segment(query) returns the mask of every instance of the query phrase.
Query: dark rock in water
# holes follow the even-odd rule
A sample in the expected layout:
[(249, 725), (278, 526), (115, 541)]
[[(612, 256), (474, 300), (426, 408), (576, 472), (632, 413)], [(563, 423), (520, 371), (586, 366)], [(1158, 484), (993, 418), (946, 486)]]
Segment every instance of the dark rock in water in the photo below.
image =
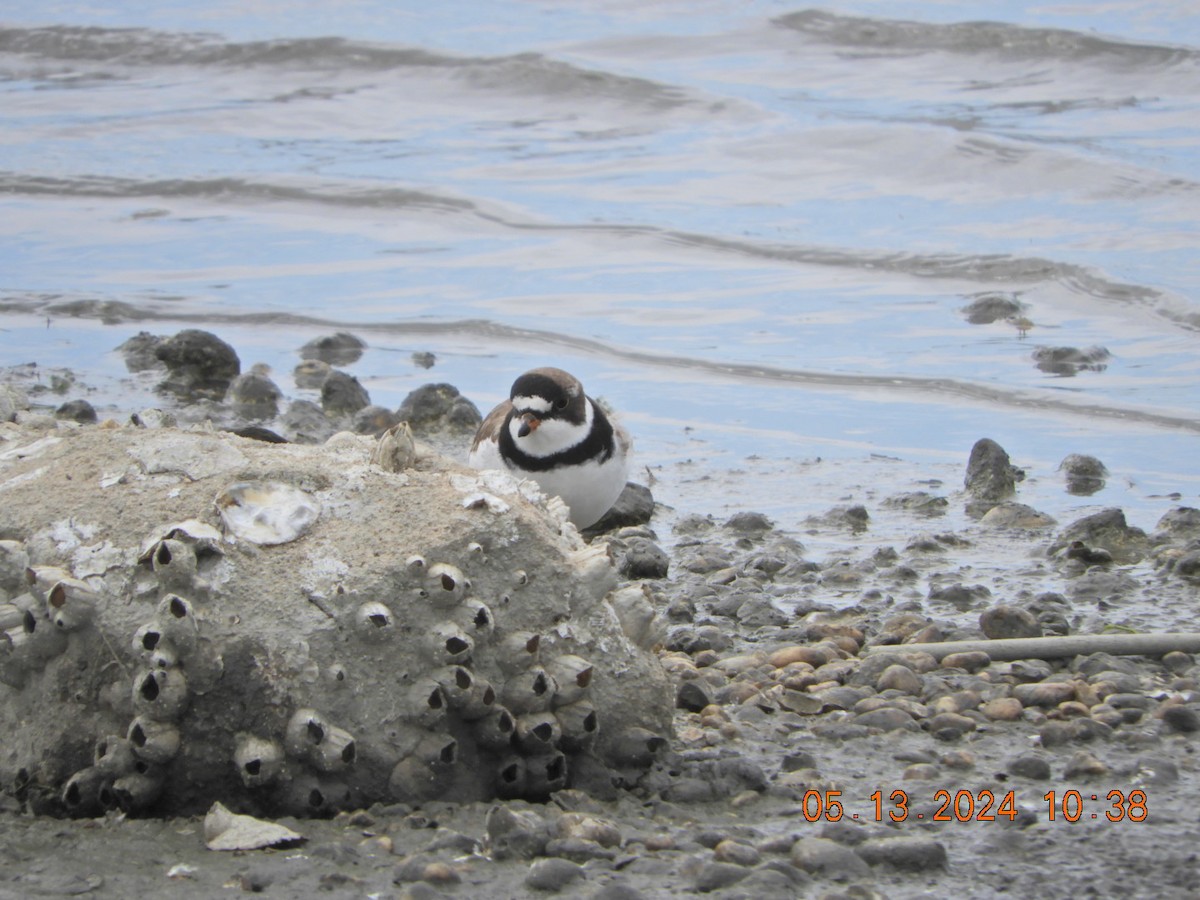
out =
[(357, 433), (378, 436), (401, 421), (399, 417), (392, 411), (377, 405), (368, 405), (355, 413), (351, 428)]
[(988, 639), (1030, 638), (1042, 636), (1042, 630), (1036, 617), (1027, 610), (1007, 605), (999, 605), (990, 608), (981, 613), (979, 621), (981, 630)]
[(1059, 467), (1066, 479), (1068, 492), (1075, 495), (1090, 496), (1103, 488), (1108, 472), (1103, 463), (1095, 457), (1082, 454), (1070, 454), (1062, 460)]
[(856, 504), (851, 506), (839, 505), (831, 508), (821, 516), (810, 516), (805, 519), (805, 525), (812, 527), (827, 527), (847, 529), (854, 533), (862, 532), (868, 527), (870, 520), (870, 514), (862, 504)]
[(397, 417), (408, 422), (415, 432), (425, 432), (446, 430), (457, 431), (475, 431), (483, 420), (477, 407), (460, 393), (453, 385), (442, 383), (430, 383), (417, 388), (404, 399), (397, 411)]
[(1080, 541), (1089, 547), (1100, 547), (1109, 552), (1117, 563), (1123, 565), (1136, 563), (1145, 557), (1149, 550), (1149, 539), (1143, 530), (1127, 524), (1123, 511), (1118, 508), (1109, 508), (1079, 519), (1067, 526), (1049, 549), (1051, 555), (1063, 550), (1073, 542)]
[(1163, 535), (1186, 539), (1200, 537), (1200, 509), (1188, 507), (1176, 507), (1163, 515), (1156, 525), (1156, 537)]
[(726, 529), (739, 534), (752, 535), (764, 533), (771, 530), (774, 526), (770, 519), (762, 513), (754, 512), (739, 512), (734, 515), (723, 524)]
[(411, 357), (414, 365), (426, 369), (432, 368), (436, 363), (436, 355), (428, 351), (418, 351), (413, 353)]
[(1038, 369), (1049, 374), (1070, 377), (1081, 371), (1104, 371), (1107, 367), (1107, 362), (1111, 357), (1111, 353), (1104, 347), (1092, 347), (1081, 350), (1073, 347), (1040, 347), (1033, 350), (1032, 357)]
[(608, 512), (596, 523), (584, 531), (585, 536), (603, 533), (620, 528), (643, 525), (651, 521), (654, 511), (654, 500), (649, 487), (629, 482)]
[(92, 424), (99, 420), (95, 409), (89, 401), (82, 399), (77, 399), (62, 404), (55, 410), (55, 417), (59, 419), (70, 420), (85, 424)]
[(964, 484), (969, 493), (980, 502), (975, 508), (981, 516), (986, 511), (985, 504), (994, 504), (1013, 495), (1016, 483), (1024, 479), (1024, 472), (1011, 464), (1008, 454), (996, 441), (983, 437), (974, 444), (969, 457)]
[(288, 409), (281, 418), (281, 423), (286, 434), (296, 443), (310, 444), (323, 443), (337, 430), (319, 405), (307, 400), (298, 400), (292, 402)]
[(1085, 566), (1101, 566), (1112, 565), (1114, 561), (1112, 554), (1102, 548), (1096, 548), (1090, 547), (1082, 541), (1077, 540), (1071, 542), (1060, 552), (1063, 558), (1076, 561)]
[(265, 419), (274, 418), (278, 413), (278, 404), (283, 394), (267, 373), (266, 367), (256, 365), (248, 372), (237, 377), (230, 386), (226, 399), (233, 404), (235, 411), (239, 414), (250, 418)]
[(321, 406), (328, 415), (344, 415), (353, 414), (370, 404), (369, 394), (356, 378), (343, 372), (334, 369), (324, 381), (321, 388)]
[(210, 332), (196, 329), (187, 329), (159, 343), (155, 350), (156, 357), (165, 364), (168, 370), (168, 377), (159, 385), (160, 389), (184, 396), (220, 399), (225, 396), (231, 383), (240, 373), (240, 360), (232, 347)]
[(1014, 296), (996, 293), (987, 293), (976, 297), (972, 302), (961, 310), (970, 324), (988, 324), (1021, 314), (1024, 307)]
[(936, 496), (924, 491), (902, 493), (886, 498), (883, 502), (884, 507), (907, 510), (917, 515), (933, 517), (944, 515), (948, 506), (948, 501), (943, 497)]
[(315, 359), (334, 365), (348, 365), (360, 359), (366, 344), (363, 340), (347, 332), (338, 332), (334, 334), (313, 339), (304, 345), (300, 351), (301, 358), (307, 360)]
[(1172, 570), (1174, 574), (1191, 582), (1200, 582), (1200, 550), (1193, 550), (1180, 557), (1175, 563)]
[(127, 369), (131, 372), (138, 372), (160, 367), (162, 364), (156, 353), (158, 347), (164, 339), (146, 332), (140, 332), (115, 348), (123, 355)]
[(657, 544), (646, 538), (634, 538), (630, 542), (619, 563), (619, 570), (622, 575), (630, 579), (659, 579), (666, 578), (669, 570), (669, 557)]

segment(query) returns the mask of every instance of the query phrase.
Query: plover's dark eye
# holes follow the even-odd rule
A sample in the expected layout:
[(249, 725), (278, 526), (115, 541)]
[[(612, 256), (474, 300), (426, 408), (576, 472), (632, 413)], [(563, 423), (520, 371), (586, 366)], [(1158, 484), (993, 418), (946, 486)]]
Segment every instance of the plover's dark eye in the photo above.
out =
[(567, 408), (569, 402), (568, 399), (564, 397), (556, 401), (555, 405), (557, 409), (563, 409)]

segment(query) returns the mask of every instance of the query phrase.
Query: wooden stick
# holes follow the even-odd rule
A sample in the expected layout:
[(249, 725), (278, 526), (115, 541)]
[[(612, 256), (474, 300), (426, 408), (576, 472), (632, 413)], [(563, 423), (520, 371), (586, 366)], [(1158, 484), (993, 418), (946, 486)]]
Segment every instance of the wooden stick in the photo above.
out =
[(1191, 653), (1200, 652), (1200, 633), (1164, 633), (1142, 634), (1111, 633), (1111, 634), (1055, 636), (1031, 638), (965, 640), (936, 643), (921, 643), (873, 646), (868, 649), (868, 654), (916, 652), (926, 652), (940, 660), (949, 654), (970, 651), (984, 651), (995, 661), (1007, 661), (1032, 658), (1047, 659), (1104, 652), (1116, 655), (1129, 655), (1158, 657), (1175, 650)]

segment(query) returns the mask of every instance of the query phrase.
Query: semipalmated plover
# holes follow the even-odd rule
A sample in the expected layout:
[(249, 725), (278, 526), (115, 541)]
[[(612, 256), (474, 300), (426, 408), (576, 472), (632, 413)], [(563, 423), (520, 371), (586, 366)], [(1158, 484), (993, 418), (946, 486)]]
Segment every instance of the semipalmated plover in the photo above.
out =
[(595, 523), (609, 510), (627, 483), (631, 442), (629, 434), (586, 395), (579, 380), (559, 368), (536, 368), (518, 377), (511, 388), (510, 399), (501, 403), (484, 419), (474, 439), (468, 459), (470, 465), (479, 469), (497, 469), (534, 480), (545, 494), (559, 496), (569, 508), (571, 522), (582, 530)]

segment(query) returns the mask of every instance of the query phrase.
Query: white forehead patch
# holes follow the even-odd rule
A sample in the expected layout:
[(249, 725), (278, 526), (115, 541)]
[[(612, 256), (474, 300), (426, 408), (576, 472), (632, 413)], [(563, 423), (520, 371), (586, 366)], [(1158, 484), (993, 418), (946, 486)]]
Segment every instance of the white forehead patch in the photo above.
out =
[(539, 413), (548, 413), (551, 409), (551, 402), (544, 398), (539, 396), (515, 396), (511, 401), (514, 408), (520, 412), (531, 411)]

